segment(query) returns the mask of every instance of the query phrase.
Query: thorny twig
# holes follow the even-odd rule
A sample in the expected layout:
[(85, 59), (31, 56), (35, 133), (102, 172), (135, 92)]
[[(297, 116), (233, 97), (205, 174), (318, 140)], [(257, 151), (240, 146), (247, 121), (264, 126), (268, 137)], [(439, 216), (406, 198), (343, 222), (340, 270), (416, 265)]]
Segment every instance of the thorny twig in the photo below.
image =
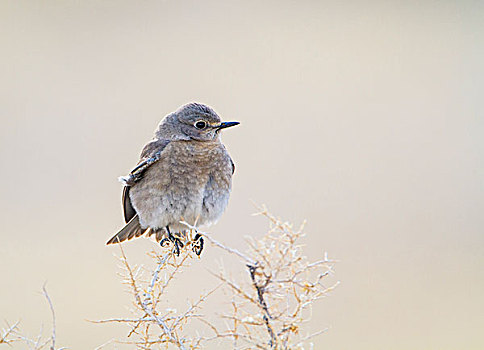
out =
[[(17, 342), (25, 344), (29, 349), (36, 350), (40, 350), (46, 347), (50, 341), (51, 345), (49, 350), (55, 350), (56, 334), (56, 324), (55, 313), (52, 301), (48, 293), (46, 288), (46, 284), (44, 284), (42, 290), (42, 294), (46, 299), (49, 305), (50, 310), (52, 315), (52, 333), (50, 337), (46, 339), (43, 338), (43, 327), (35, 339), (33, 339), (21, 333), (19, 328), (20, 320), (11, 326), (7, 322), (7, 329), (2, 330), (2, 333), (0, 337), (0, 344), (11, 344)], [(61, 350), (66, 348), (59, 348), (57, 350)]]
[[(12, 325), (11, 326), (6, 322), (7, 327), (6, 329), (2, 329), (2, 333), (0, 336), (0, 344), (10, 344), (19, 339), (15, 336), (16, 331), (18, 330), (18, 326), (20, 322), (19, 320)], [(14, 335), (14, 338), (10, 337)]]
[[(294, 230), (290, 224), (281, 221), (268, 213), (265, 208), (261, 208), (259, 214), (268, 218), (271, 224), (269, 232), (261, 239), (256, 240), (249, 237), (250, 252), (247, 257), (256, 263), (246, 264), (250, 275), (250, 284), (238, 283), (224, 274), (217, 275), (233, 292), (235, 298), (232, 302), (234, 314), (224, 316), (234, 321), (234, 325), (224, 336), (232, 335), (237, 349), (245, 347), (244, 343), (250, 348), (273, 349), (295, 349), (321, 332), (308, 335), (301, 335), (302, 325), (308, 321), (311, 315), (310, 311), (314, 302), (325, 295), (334, 288), (338, 283), (326, 288), (321, 282), (332, 274), (334, 261), (329, 259), (325, 253), (323, 259), (311, 263), (302, 253), (302, 247), (300, 241), (304, 236), (302, 231), (303, 226), (298, 230)], [(263, 342), (262, 328), (269, 334), (269, 342)], [(237, 345), (237, 340), (243, 341)], [(253, 292), (256, 296), (252, 297)]]
[[(135, 317), (125, 318), (114, 318), (94, 322), (98, 323), (125, 323), (131, 326), (128, 338), (135, 334), (137, 339), (128, 342), (122, 341), (116, 341), (120, 343), (130, 343), (140, 349), (149, 349), (158, 344), (171, 344), (181, 350), (200, 348), (202, 337), (185, 336), (182, 331), (185, 325), (192, 320), (200, 320), (204, 316), (197, 313), (203, 303), (220, 285), (201, 295), (199, 299), (190, 304), (184, 312), (178, 313), (173, 309), (167, 308), (163, 309), (161, 305), (163, 295), (170, 286), (176, 276), (180, 274), (183, 268), (188, 266), (193, 256), (190, 249), (185, 249), (193, 243), (191, 237), (186, 234), (183, 244), (185, 248), (181, 250), (180, 256), (175, 256), (171, 250), (161, 254), (154, 251), (150, 254), (156, 261), (156, 265), (150, 272), (150, 278), (144, 279), (140, 272), (142, 268), (135, 268), (130, 265), (122, 247), (120, 259), (122, 263), (126, 278), (125, 283), (129, 285), (135, 302)], [(155, 330), (152, 325), (156, 326), (159, 331)]]

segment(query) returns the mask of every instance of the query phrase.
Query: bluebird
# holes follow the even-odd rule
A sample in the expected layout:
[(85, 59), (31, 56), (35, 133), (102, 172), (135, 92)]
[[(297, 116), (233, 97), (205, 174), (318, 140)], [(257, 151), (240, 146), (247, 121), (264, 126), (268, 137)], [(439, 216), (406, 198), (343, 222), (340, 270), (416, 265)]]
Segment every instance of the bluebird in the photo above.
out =
[[(184, 221), (193, 226), (210, 225), (218, 221), (227, 206), (231, 189), (231, 184), (235, 166), (225, 147), (221, 142), (220, 131), (236, 125), (240, 122), (223, 122), (214, 110), (206, 105), (198, 103), (188, 103), (164, 118), (156, 129), (154, 138), (144, 146), (137, 166), (126, 176), (119, 178), (124, 185), (122, 197), (123, 212), (126, 225), (106, 243), (108, 244), (117, 243), (144, 235), (154, 235), (161, 245), (171, 242), (174, 246), (174, 251), (178, 255), (183, 244), (178, 237), (188, 228), (179, 221)], [(203, 248), (203, 238), (198, 234), (195, 238), (196, 243), (193, 248), (199, 256)]]

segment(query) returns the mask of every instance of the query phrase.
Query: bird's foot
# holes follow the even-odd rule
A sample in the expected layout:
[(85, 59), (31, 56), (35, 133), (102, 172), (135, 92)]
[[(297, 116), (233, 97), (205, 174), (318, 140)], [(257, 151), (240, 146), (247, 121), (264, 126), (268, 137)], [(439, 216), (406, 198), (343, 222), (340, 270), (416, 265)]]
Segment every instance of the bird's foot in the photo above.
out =
[(168, 231), (168, 238), (164, 238), (160, 241), (160, 245), (163, 247), (169, 246), (170, 242), (173, 243), (174, 247), (174, 252), (176, 256), (179, 256), (180, 252), (180, 248), (182, 248), (185, 246), (184, 245), (180, 239), (172, 234), (170, 233), (172, 232)]
[(204, 240), (202, 236), (198, 233), (197, 233), (194, 238), (192, 245), (192, 249), (194, 253), (198, 256), (200, 256), (204, 246)]

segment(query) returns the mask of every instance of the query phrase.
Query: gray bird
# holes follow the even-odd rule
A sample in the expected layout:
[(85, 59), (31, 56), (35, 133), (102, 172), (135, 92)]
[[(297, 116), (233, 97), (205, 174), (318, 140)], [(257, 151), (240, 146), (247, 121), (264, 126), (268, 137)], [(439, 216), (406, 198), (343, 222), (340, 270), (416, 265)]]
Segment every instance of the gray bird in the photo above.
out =
[[(231, 189), (231, 181), (235, 166), (220, 138), (220, 131), (225, 128), (238, 125), (238, 122), (221, 122), (220, 118), (212, 108), (198, 103), (189, 103), (168, 115), (161, 121), (152, 140), (143, 147), (138, 165), (128, 175), (119, 179), (125, 184), (122, 199), (126, 225), (106, 243), (108, 244), (117, 243), (146, 234), (154, 234), (162, 246), (169, 241), (173, 242), (176, 255), (184, 244), (172, 233), (180, 233), (188, 229), (179, 222), (184, 221), (192, 225), (211, 225), (219, 219), (227, 205)], [(193, 249), (199, 255), (203, 247), (203, 239), (198, 235), (194, 238), (198, 243)]]

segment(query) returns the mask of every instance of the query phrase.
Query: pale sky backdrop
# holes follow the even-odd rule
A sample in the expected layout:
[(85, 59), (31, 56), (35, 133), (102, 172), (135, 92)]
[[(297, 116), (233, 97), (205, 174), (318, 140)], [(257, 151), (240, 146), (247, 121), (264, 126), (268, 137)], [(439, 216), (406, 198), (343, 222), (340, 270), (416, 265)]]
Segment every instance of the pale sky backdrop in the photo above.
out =
[[(36, 335), (42, 323), (49, 332), (50, 313), (40, 291), (45, 281), (57, 312), (57, 345), (77, 349), (92, 349), (110, 339), (128, 333), (122, 325), (95, 325), (85, 321), (127, 315), (128, 297), (118, 275), (117, 248), (103, 245), (122, 225), (120, 175), (124, 175), (137, 163), (139, 152), (163, 116), (186, 102), (197, 101), (211, 105), (226, 120), (238, 120), (242, 125), (226, 131), (223, 138), (237, 166), (230, 203), (221, 221), (209, 230), (213, 236), (243, 251), (245, 234), (260, 237), (267, 227), (265, 220), (250, 215), (256, 211), (250, 201), (266, 205), (275, 215), (298, 224), (307, 218), (307, 254), (315, 260), (325, 252), (339, 261), (334, 272), (341, 285), (314, 308), (313, 326), (330, 330), (315, 340), (315, 348), (341, 350), (409, 349), (418, 350), (484, 349), (484, 1), (38, 1), (0, 1), (0, 218), (0, 320), (21, 321), (24, 332)], [(125, 245), (132, 263), (145, 262), (145, 252), (154, 246), (144, 238)], [(218, 267), (220, 251), (208, 246), (192, 271)], [(172, 298), (185, 303), (187, 291), (208, 282), (195, 273), (190, 281), (180, 282)]]

